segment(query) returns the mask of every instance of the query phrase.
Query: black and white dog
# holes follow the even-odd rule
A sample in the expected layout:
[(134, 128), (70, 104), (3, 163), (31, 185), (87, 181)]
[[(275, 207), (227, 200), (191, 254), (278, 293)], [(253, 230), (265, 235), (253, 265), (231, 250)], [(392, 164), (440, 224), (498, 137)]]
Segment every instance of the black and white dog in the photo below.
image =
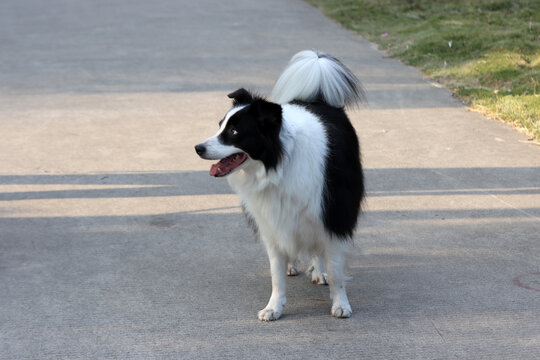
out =
[(242, 89), (228, 95), (233, 101), (233, 106), (219, 123), (220, 127), (216, 134), (195, 146), (197, 154), (204, 159), (220, 160), (210, 168), (210, 176), (228, 176), (228, 183), (239, 196), (245, 212), (252, 219), (267, 250), (271, 266), (272, 292), (268, 304), (258, 314), (259, 319), (265, 321), (277, 320), (281, 316), (286, 300), (286, 275), (296, 275), (296, 259), (307, 254), (312, 259), (311, 274), (314, 284), (330, 284), (330, 294), (333, 300), (331, 315), (340, 318), (349, 318), (352, 312), (346, 293), (344, 270), (345, 254), (350, 245), (364, 195), (363, 177), (357, 136), (343, 108), (357, 104), (364, 96), (358, 79), (337, 59), (329, 55), (312, 51), (302, 51), (294, 56), (277, 81), (271, 95), (271, 102)]

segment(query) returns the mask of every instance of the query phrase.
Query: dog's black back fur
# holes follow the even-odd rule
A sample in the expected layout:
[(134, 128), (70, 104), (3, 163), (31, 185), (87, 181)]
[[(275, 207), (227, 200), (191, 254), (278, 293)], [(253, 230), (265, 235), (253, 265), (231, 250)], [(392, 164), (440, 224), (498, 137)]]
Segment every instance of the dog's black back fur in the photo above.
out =
[(327, 134), (329, 151), (326, 161), (323, 215), (324, 225), (330, 233), (343, 237), (350, 237), (355, 229), (362, 202), (365, 195), (364, 183), (359, 144), (356, 133), (343, 108), (336, 108), (320, 102), (310, 103), (296, 101), (292, 103), (304, 107), (319, 118), (325, 128)]

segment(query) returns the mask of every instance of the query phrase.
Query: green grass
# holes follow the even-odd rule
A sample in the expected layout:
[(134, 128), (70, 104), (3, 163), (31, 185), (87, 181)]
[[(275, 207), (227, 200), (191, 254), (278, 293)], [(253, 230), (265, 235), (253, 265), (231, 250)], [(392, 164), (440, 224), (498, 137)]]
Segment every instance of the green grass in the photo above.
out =
[(370, 40), (377, 43), (392, 56), (398, 57), (408, 64), (418, 67), (425, 73), (453, 90), (457, 96), (474, 109), (493, 117), (510, 123), (540, 141), (540, 0), (456, 0), (452, 1), (442, 0), (307, 0), (322, 9), (327, 15)]

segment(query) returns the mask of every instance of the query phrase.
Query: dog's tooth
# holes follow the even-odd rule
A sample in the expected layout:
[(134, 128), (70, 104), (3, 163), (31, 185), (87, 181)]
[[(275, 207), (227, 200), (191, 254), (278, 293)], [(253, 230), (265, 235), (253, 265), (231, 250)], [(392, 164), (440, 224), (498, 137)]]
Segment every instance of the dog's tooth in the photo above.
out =
[(218, 174), (219, 173), (221, 173), (221, 169), (219, 166), (217, 169)]

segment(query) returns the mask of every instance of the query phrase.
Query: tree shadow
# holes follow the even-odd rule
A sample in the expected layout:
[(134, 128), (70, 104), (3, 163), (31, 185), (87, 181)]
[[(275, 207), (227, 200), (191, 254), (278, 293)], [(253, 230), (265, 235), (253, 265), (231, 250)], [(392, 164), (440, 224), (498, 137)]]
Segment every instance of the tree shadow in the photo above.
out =
[[(218, 194), (234, 194), (225, 180), (210, 177), (206, 171), (179, 171), (173, 172), (78, 174), (56, 175), (0, 175), (0, 185), (96, 185), (96, 188), (88, 189), (43, 190), (0, 193), (0, 201), (8, 201), (32, 199), (119, 198), (165, 196), (205, 195)], [(390, 196), (457, 195), (499, 194), (504, 195), (532, 195), (540, 193), (540, 167), (483, 167), (481, 168), (428, 168), (364, 169), (369, 197)]]
[(212, 194), (231, 194), (232, 192), (224, 180), (210, 177), (206, 171), (189, 171), (183, 172), (123, 173), (89, 174), (47, 175), (6, 175), (0, 176), (0, 184), (9, 185), (95, 185), (95, 188), (89, 189), (41, 190), (31, 191), (9, 192), (0, 193), (0, 201), (7, 201), (37, 199), (79, 199), (102, 198), (125, 198), (165, 196), (205, 195)]

